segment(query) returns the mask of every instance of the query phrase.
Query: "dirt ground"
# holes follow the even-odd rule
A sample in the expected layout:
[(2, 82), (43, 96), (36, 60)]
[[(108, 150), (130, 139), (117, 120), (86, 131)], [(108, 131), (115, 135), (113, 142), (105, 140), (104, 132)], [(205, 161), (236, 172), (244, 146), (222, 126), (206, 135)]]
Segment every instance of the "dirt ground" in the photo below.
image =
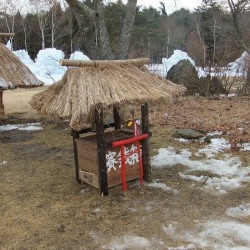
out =
[[(200, 244), (196, 245), (190, 238), (186, 232), (190, 232), (195, 240), (201, 231), (200, 226), (201, 222), (220, 220), (226, 220), (225, 209), (250, 202), (250, 182), (221, 196), (201, 189), (202, 184), (182, 178), (178, 175), (185, 167), (181, 165), (163, 169), (152, 169), (152, 180), (159, 180), (178, 192), (153, 188), (147, 185), (140, 188), (137, 181), (130, 182), (127, 193), (123, 193), (120, 185), (110, 189), (110, 195), (106, 197), (101, 197), (97, 189), (86, 184), (79, 185), (75, 180), (72, 140), (69, 129), (65, 123), (57, 123), (38, 114), (29, 106), (28, 102), (33, 94), (44, 89), (45, 87), (37, 89), (4, 91), (4, 100), (5, 108), (8, 118), (4, 123), (12, 124), (32, 122), (41, 122), (42, 131), (22, 131), (16, 130), (0, 132), (0, 249), (137, 249), (215, 249), (213, 243), (209, 246)], [(151, 155), (156, 154), (157, 150), (162, 147), (172, 146), (176, 148), (185, 148), (181, 142), (173, 140), (172, 135), (176, 128), (194, 128), (206, 131), (221, 130), (225, 132), (231, 132), (227, 136), (233, 144), (233, 148), (229, 153), (240, 158), (246, 166), (250, 166), (249, 152), (240, 152), (235, 145), (239, 142), (250, 142), (250, 97), (216, 98), (211, 99), (200, 97), (182, 97), (173, 101), (168, 105), (157, 107), (151, 107), (150, 116), (152, 136), (151, 141)], [(233, 239), (228, 245), (232, 247), (236, 246), (250, 248), (247, 243), (238, 239)], [(188, 145), (192, 149), (201, 147), (200, 143), (195, 142)], [(250, 215), (239, 222), (250, 225)]]

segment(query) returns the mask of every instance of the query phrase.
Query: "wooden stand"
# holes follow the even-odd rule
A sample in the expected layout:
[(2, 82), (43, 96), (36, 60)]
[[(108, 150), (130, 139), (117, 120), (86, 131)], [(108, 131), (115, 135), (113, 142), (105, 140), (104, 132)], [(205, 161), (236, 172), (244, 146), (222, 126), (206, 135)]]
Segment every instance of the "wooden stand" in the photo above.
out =
[[(108, 125), (104, 125), (103, 120), (103, 110), (95, 110), (95, 115), (96, 133), (82, 137), (80, 135), (91, 131), (91, 129), (84, 129), (81, 131), (72, 130), (75, 163), (76, 179), (79, 183), (85, 182), (100, 189), (100, 193), (104, 196), (108, 195), (108, 188), (117, 185), (122, 184), (123, 190), (126, 191), (126, 181), (139, 178), (148, 181), (150, 180), (151, 170), (149, 159), (149, 136), (148, 105), (146, 104), (141, 107), (142, 133), (135, 137), (132, 130), (130, 131), (121, 129), (121, 121), (118, 108), (114, 107), (113, 111), (114, 119), (114, 123)], [(114, 130), (106, 132), (104, 130), (108, 127), (114, 127)], [(141, 165), (139, 158), (138, 151), (141, 152)], [(127, 156), (124, 151), (124, 147), (127, 152)], [(125, 158), (121, 156), (125, 154)], [(129, 155), (128, 151), (132, 152)], [(132, 157), (131, 160), (127, 158)]]

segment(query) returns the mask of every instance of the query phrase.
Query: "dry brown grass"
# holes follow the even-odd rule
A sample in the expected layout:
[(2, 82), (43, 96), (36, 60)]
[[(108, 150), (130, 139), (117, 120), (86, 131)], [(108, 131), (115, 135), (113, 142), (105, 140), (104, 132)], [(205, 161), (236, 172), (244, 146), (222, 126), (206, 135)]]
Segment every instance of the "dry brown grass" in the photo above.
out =
[[(136, 235), (150, 239), (151, 245), (147, 248), (132, 247), (128, 249), (165, 249), (181, 246), (189, 243), (185, 239), (168, 236), (163, 230), (162, 226), (174, 225), (178, 234), (195, 230), (199, 223), (207, 220), (226, 219), (225, 210), (230, 207), (249, 202), (250, 198), (250, 185), (231, 191), (225, 196), (214, 195), (199, 189), (202, 184), (180, 178), (178, 174), (186, 168), (180, 165), (171, 168), (153, 171), (153, 180), (159, 178), (161, 182), (174, 189), (179, 190), (178, 194), (148, 187), (139, 188), (137, 183), (130, 184), (126, 194), (122, 193), (120, 186), (110, 189), (109, 197), (101, 197), (96, 189), (87, 185), (79, 185), (75, 180), (72, 141), (67, 125), (60, 123), (56, 124), (42, 120), (43, 131), (37, 132), (15, 131), (0, 133), (0, 162), (7, 161), (6, 165), (0, 165), (0, 249), (99, 249), (108, 248), (108, 243), (118, 237), (125, 235)], [(236, 119), (246, 119), (245, 109), (250, 99), (217, 101), (195, 98), (187, 98), (176, 101), (174, 106), (158, 107), (157, 111), (151, 110), (151, 117), (153, 137), (152, 149), (170, 145), (181, 148), (183, 145), (171, 139), (171, 134), (175, 128), (195, 124), (196, 128), (204, 129), (209, 128), (205, 124), (209, 119), (209, 109), (214, 109), (214, 116), (218, 116), (216, 107), (221, 107), (222, 111), (229, 112), (224, 107), (237, 106), (243, 113), (231, 112), (225, 121), (232, 122), (232, 127), (237, 125)], [(34, 119), (41, 120), (41, 117), (30, 111), (28, 103), (32, 94), (42, 89), (35, 90), (16, 90), (5, 94), (5, 105), (7, 113), (11, 118), (11, 122), (27, 122)], [(246, 163), (250, 165), (250, 160), (247, 155), (236, 152), (232, 154), (246, 158)], [(199, 144), (195, 143), (188, 146), (199, 148)], [(249, 216), (241, 222), (249, 223)], [(202, 108), (193, 109), (200, 104)], [(181, 120), (180, 114), (186, 115)], [(249, 132), (249, 124), (245, 127)], [(168, 116), (163, 114), (167, 112)]]
[(37, 118), (37, 111), (36, 111), (31, 107), (30, 102), (33, 95), (41, 92), (47, 89), (48, 87), (49, 86), (44, 86), (42, 87), (38, 87), (34, 89), (26, 89), (20, 88), (12, 90), (7, 90), (3, 92), (3, 102), (5, 107), (5, 111), (6, 115), (14, 113), (25, 113), (27, 114), (27, 118), (31, 118), (32, 116), (36, 116)]

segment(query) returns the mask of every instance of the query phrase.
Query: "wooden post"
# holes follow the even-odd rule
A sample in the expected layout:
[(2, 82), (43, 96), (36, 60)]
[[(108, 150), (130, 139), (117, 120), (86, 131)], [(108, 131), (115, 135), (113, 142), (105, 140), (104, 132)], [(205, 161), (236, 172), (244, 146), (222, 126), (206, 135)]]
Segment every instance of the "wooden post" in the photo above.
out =
[[(143, 140), (142, 141), (142, 156), (143, 168), (143, 172), (144, 174), (143, 179), (147, 181), (150, 181), (151, 177), (151, 167), (150, 163), (149, 146), (149, 137)], [(148, 103), (145, 103), (145, 104), (141, 106), (142, 125), (142, 131), (143, 135), (145, 133), (150, 134), (149, 127), (149, 120), (148, 107)]]
[(73, 138), (73, 146), (74, 152), (75, 168), (76, 179), (80, 184), (79, 173), (78, 157), (77, 145), (75, 139), (78, 139), (79, 137), (79, 132), (75, 130), (73, 130), (73, 128), (71, 133)]
[(115, 106), (113, 108), (113, 112), (114, 120), (115, 130), (121, 129), (121, 120), (119, 112), (119, 107)]
[(102, 108), (100, 114), (97, 109), (96, 111), (95, 109), (95, 120), (96, 126), (97, 146), (98, 157), (99, 171), (99, 176), (100, 192), (102, 195), (103, 196), (107, 196), (108, 194), (108, 183), (107, 176), (106, 157), (106, 151), (105, 144), (104, 129), (103, 114), (103, 110)]
[(0, 119), (5, 119), (6, 118), (4, 109), (3, 98), (3, 90), (0, 90)]

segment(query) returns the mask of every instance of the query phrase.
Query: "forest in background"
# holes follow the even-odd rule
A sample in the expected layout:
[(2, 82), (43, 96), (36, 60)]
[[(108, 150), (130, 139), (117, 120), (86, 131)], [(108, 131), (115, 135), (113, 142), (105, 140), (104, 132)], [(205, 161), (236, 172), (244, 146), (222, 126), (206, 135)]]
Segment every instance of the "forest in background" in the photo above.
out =
[[(127, 58), (145, 57), (149, 57), (153, 63), (161, 63), (162, 58), (166, 58), (170, 57), (175, 49), (180, 49), (188, 53), (195, 61), (198, 66), (224, 66), (239, 57), (243, 51), (242, 47), (235, 35), (235, 30), (233, 17), (231, 12), (226, 10), (216, 1), (210, 1), (204, 0), (202, 5), (193, 11), (181, 9), (168, 15), (164, 3), (161, 3), (158, 9), (150, 7), (148, 8), (136, 7), (136, 13)], [(74, 51), (82, 51), (92, 59), (99, 59), (100, 57), (95, 45), (101, 42), (98, 36), (98, 31), (93, 20), (84, 15), (84, 26), (80, 28), (75, 16), (70, 8), (66, 6), (62, 7), (57, 1), (53, 0), (48, 2), (38, 1), (32, 1), (37, 12), (29, 13), (23, 15), (18, 11), (12, 14), (8, 12), (2, 6), (0, 9), (0, 32), (14, 32), (13, 45), (13, 50), (26, 49), (30, 55), (34, 60), (39, 50), (46, 48), (55, 48), (64, 51), (66, 57)], [(115, 53), (118, 50), (119, 38), (126, 13), (126, 4), (123, 4), (121, 0), (115, 2), (106, 4), (103, 9), (106, 24), (112, 49)], [(248, 25), (250, 22), (250, 11), (246, 9), (237, 14), (238, 27), (245, 45), (250, 48), (250, 29)], [(92, 0), (82, 1), (91, 8), (94, 8)], [(41, 4), (46, 4), (46, 8), (42, 8)]]

